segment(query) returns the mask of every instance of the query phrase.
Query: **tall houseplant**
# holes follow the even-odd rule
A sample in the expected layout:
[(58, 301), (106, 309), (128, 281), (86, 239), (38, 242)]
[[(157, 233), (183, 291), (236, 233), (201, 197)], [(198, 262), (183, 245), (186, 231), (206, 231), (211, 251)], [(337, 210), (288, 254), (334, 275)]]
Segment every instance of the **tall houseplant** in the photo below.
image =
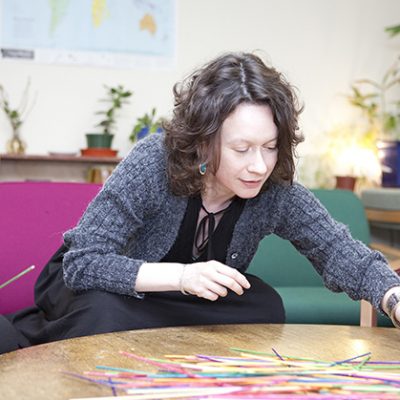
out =
[(104, 110), (96, 112), (97, 115), (102, 115), (103, 117), (96, 127), (100, 127), (101, 132), (91, 133), (86, 134), (87, 144), (87, 148), (111, 148), (112, 142), (114, 135), (116, 121), (117, 111), (122, 108), (122, 106), (128, 103), (128, 99), (132, 96), (133, 92), (127, 90), (121, 85), (114, 87), (105, 86), (107, 98), (100, 100), (109, 104), (108, 108)]
[(393, 140), (400, 139), (400, 100), (392, 101), (388, 101), (388, 96), (395, 90), (400, 88), (400, 62), (398, 59), (386, 72), (379, 83), (370, 79), (362, 79), (355, 81), (351, 88), (352, 91), (348, 98), (351, 104), (360, 109), (368, 121), (369, 134), (377, 136), (375, 138)]
[(29, 90), (30, 86), (30, 80), (28, 80), (23, 93), (18, 107), (14, 108), (10, 105), (9, 98), (7, 93), (2, 85), (0, 85), (0, 107), (3, 111), (8, 119), (12, 129), (12, 135), (11, 139), (7, 142), (6, 147), (6, 151), (11, 154), (24, 154), (26, 146), (20, 135), (20, 129), (23, 123), (34, 103), (31, 104), (31, 107), (28, 107)]
[[(395, 186), (400, 187), (400, 99), (392, 96), (398, 95), (400, 87), (400, 59), (397, 59), (395, 63), (387, 70), (380, 82), (369, 79), (362, 79), (355, 81), (351, 87), (351, 94), (347, 97), (351, 104), (361, 110), (367, 122), (367, 127), (366, 136), (369, 140), (376, 141), (381, 161), (382, 171), (382, 186)], [(386, 31), (393, 36), (400, 33), (400, 25), (386, 28)]]

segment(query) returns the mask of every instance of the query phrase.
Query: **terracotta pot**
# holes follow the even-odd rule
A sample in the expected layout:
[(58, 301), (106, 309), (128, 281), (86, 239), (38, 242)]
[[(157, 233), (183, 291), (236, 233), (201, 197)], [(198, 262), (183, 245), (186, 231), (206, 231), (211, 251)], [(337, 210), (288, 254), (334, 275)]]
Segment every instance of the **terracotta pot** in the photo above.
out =
[(348, 176), (336, 176), (336, 188), (339, 189), (343, 189), (347, 190), (354, 191), (355, 186), (357, 178), (356, 177)]

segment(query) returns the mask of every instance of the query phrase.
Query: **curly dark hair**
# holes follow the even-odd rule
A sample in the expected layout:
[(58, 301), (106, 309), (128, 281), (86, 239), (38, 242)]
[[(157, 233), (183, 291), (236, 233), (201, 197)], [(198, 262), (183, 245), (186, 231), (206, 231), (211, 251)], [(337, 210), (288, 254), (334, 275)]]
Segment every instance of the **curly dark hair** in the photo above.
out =
[(298, 116), (302, 110), (293, 87), (288, 83), (282, 74), (266, 64), (256, 55), (249, 53), (228, 53), (213, 60), (190, 75), (181, 82), (174, 85), (175, 106), (171, 120), (164, 122), (165, 140), (168, 157), (167, 173), (172, 192), (179, 196), (189, 196), (201, 193), (204, 184), (198, 168), (201, 163), (207, 163), (207, 171), (215, 173), (219, 167), (220, 139), (221, 125), (240, 103), (264, 104), (269, 106), (273, 114), (274, 122), (278, 129), (278, 162), (262, 190), (266, 189), (269, 182), (292, 183), (295, 170), (295, 148), (303, 139), (298, 130)]

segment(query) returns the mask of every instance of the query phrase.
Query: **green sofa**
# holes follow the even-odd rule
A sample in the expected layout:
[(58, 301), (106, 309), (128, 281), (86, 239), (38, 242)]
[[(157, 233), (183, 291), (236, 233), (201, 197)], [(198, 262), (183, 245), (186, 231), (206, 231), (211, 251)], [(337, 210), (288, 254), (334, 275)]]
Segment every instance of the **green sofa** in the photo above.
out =
[[(359, 302), (351, 300), (345, 293), (333, 293), (324, 287), (322, 279), (314, 269), (309, 261), (294, 248), (291, 243), (274, 235), (270, 235), (261, 242), (249, 268), (248, 272), (258, 276), (275, 288), (282, 297), (286, 311), (286, 323), (318, 324), (336, 324), (359, 325), (360, 317), (360, 306)], [(319, 189), (313, 191), (316, 196), (325, 206), (334, 218), (348, 225), (353, 236), (366, 244), (370, 243), (369, 227), (367, 222), (363, 205), (358, 197), (352, 191), (334, 189), (330, 190)], [(387, 317), (379, 315), (378, 320), (378, 326), (393, 326)]]

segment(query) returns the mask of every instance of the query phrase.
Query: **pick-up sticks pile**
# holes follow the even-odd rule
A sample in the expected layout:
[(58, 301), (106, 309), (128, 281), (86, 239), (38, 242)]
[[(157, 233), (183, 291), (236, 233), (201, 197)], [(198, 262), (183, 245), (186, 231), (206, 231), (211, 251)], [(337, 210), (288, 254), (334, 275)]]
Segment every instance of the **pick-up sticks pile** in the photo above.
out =
[(280, 355), (274, 349), (272, 354), (255, 352), (241, 349), (231, 349), (241, 355), (236, 357), (228, 357), (205, 355), (166, 355), (164, 359), (146, 358), (129, 352), (121, 352), (122, 355), (147, 364), (155, 368), (154, 372), (108, 366), (97, 366), (95, 371), (78, 374), (68, 373), (68, 375), (94, 383), (110, 387), (114, 395), (126, 400), (171, 399), (222, 399), (226, 400), (255, 399), (281, 400), (288, 399), (335, 399), (363, 400), (376, 399), (383, 400), (400, 398), (400, 361), (372, 361), (370, 352), (349, 359), (331, 362)]

